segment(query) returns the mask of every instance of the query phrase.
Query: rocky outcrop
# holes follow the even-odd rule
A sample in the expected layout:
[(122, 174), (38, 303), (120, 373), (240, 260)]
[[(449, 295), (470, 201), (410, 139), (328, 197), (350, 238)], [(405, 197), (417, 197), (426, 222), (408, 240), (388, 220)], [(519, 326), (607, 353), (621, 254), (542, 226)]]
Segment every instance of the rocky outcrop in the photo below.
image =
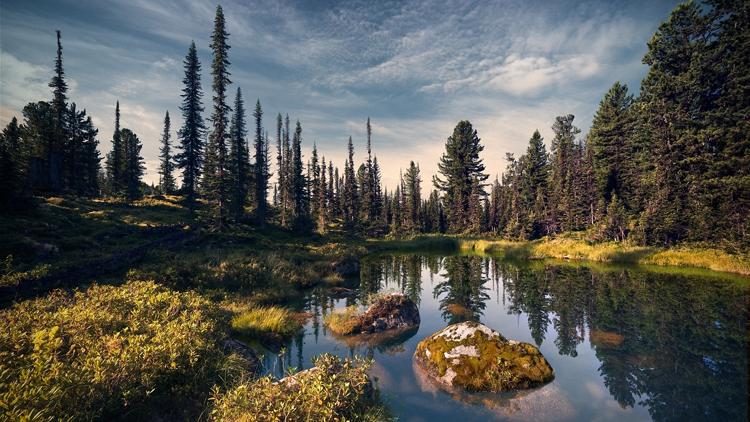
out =
[(417, 364), (433, 379), (444, 386), (469, 391), (482, 391), (497, 392), (531, 388), (551, 381), (554, 377), (554, 371), (539, 350), (533, 345), (506, 339), (499, 333), (477, 322), (461, 322), (447, 327), (422, 341), (418, 345), (414, 356)]

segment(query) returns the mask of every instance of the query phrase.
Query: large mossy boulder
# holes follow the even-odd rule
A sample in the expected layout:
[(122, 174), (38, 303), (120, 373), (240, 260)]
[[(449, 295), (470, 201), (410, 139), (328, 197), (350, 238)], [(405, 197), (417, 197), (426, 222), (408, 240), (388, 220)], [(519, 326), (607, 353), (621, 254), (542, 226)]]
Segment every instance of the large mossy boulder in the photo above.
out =
[(482, 391), (497, 392), (531, 388), (551, 381), (554, 377), (554, 372), (538, 348), (530, 344), (506, 339), (499, 333), (477, 322), (463, 322), (449, 326), (418, 343), (415, 355), (415, 362), (432, 378), (444, 386), (469, 391)]

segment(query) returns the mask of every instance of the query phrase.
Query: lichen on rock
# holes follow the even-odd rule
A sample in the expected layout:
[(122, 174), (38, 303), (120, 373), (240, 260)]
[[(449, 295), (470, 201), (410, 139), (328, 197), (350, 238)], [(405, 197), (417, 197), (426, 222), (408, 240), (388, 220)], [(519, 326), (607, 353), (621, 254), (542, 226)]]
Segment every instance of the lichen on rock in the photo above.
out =
[(549, 382), (554, 378), (554, 372), (540, 351), (533, 345), (506, 339), (499, 333), (477, 322), (462, 322), (445, 328), (422, 341), (418, 344), (415, 354), (415, 360), (431, 377), (444, 386), (471, 391), (484, 391), (497, 392), (530, 388)]

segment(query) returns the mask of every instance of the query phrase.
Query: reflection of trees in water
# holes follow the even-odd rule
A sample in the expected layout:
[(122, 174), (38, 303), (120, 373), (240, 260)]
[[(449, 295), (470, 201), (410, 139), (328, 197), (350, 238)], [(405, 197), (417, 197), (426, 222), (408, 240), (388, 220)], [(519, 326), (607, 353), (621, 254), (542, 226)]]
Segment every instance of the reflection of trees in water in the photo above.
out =
[(416, 303), (419, 304), (421, 297), (421, 271), (426, 258), (419, 255), (397, 255), (370, 259), (363, 262), (360, 274), (360, 289), (363, 294), (373, 294), (385, 290), (392, 290), (399, 291), (406, 295)]
[(592, 269), (587, 267), (548, 265), (539, 262), (511, 263), (502, 260), (468, 256), (443, 257), (406, 255), (370, 261), (370, 265), (381, 268), (368, 270), (372, 280), (376, 273), (378, 289), (384, 287), (418, 297), (421, 293), (421, 269), (428, 269), (424, 277), (427, 284), (434, 274), (441, 274), (432, 294), (439, 299), (443, 318), (452, 323), (467, 319), (480, 320), (489, 297), (490, 283), (510, 314), (526, 314), (531, 335), (538, 346), (546, 340), (548, 329), (554, 328), (554, 342), (560, 354), (576, 357), (586, 334), (600, 364), (598, 369), (612, 397), (624, 408), (640, 404), (646, 406), (654, 420), (747, 420), (748, 404), (748, 354), (747, 333), (749, 289), (730, 282), (669, 274), (658, 274), (628, 269)]
[(487, 280), (482, 265), (482, 258), (474, 256), (449, 256), (444, 258), (442, 266), (444, 270), (442, 276), (444, 280), (436, 284), (433, 291), (433, 296), (440, 299), (440, 307), (443, 317), (451, 324), (467, 320), (479, 321), (485, 307), (485, 301), (490, 298), (487, 292), (488, 288), (484, 285)]
[(609, 391), (622, 407), (645, 404), (654, 420), (746, 420), (748, 387), (746, 334), (748, 290), (729, 283), (672, 275), (660, 275), (630, 270), (602, 271), (565, 266), (551, 266), (519, 267), (502, 264), (499, 268), (510, 303), (509, 313), (527, 313), (531, 332), (537, 344), (543, 341), (550, 315), (557, 335), (555, 343), (561, 354), (577, 356), (576, 347), (582, 342), (585, 328), (589, 330), (590, 341), (601, 364), (599, 370)]

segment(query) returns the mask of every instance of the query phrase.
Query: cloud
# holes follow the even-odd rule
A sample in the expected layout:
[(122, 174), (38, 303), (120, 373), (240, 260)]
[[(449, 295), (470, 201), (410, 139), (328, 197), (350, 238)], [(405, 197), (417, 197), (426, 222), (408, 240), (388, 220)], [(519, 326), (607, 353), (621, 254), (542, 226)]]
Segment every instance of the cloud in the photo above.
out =
[(0, 51), (0, 74), (2, 74), (2, 82), (0, 86), (0, 106), (3, 112), (0, 118), (4, 127), (14, 114), (20, 119), (20, 111), (28, 102), (48, 99), (51, 95), (51, 91), (48, 85), (51, 76), (49, 67), (39, 66), (19, 59), (15, 56), (4, 51)]

